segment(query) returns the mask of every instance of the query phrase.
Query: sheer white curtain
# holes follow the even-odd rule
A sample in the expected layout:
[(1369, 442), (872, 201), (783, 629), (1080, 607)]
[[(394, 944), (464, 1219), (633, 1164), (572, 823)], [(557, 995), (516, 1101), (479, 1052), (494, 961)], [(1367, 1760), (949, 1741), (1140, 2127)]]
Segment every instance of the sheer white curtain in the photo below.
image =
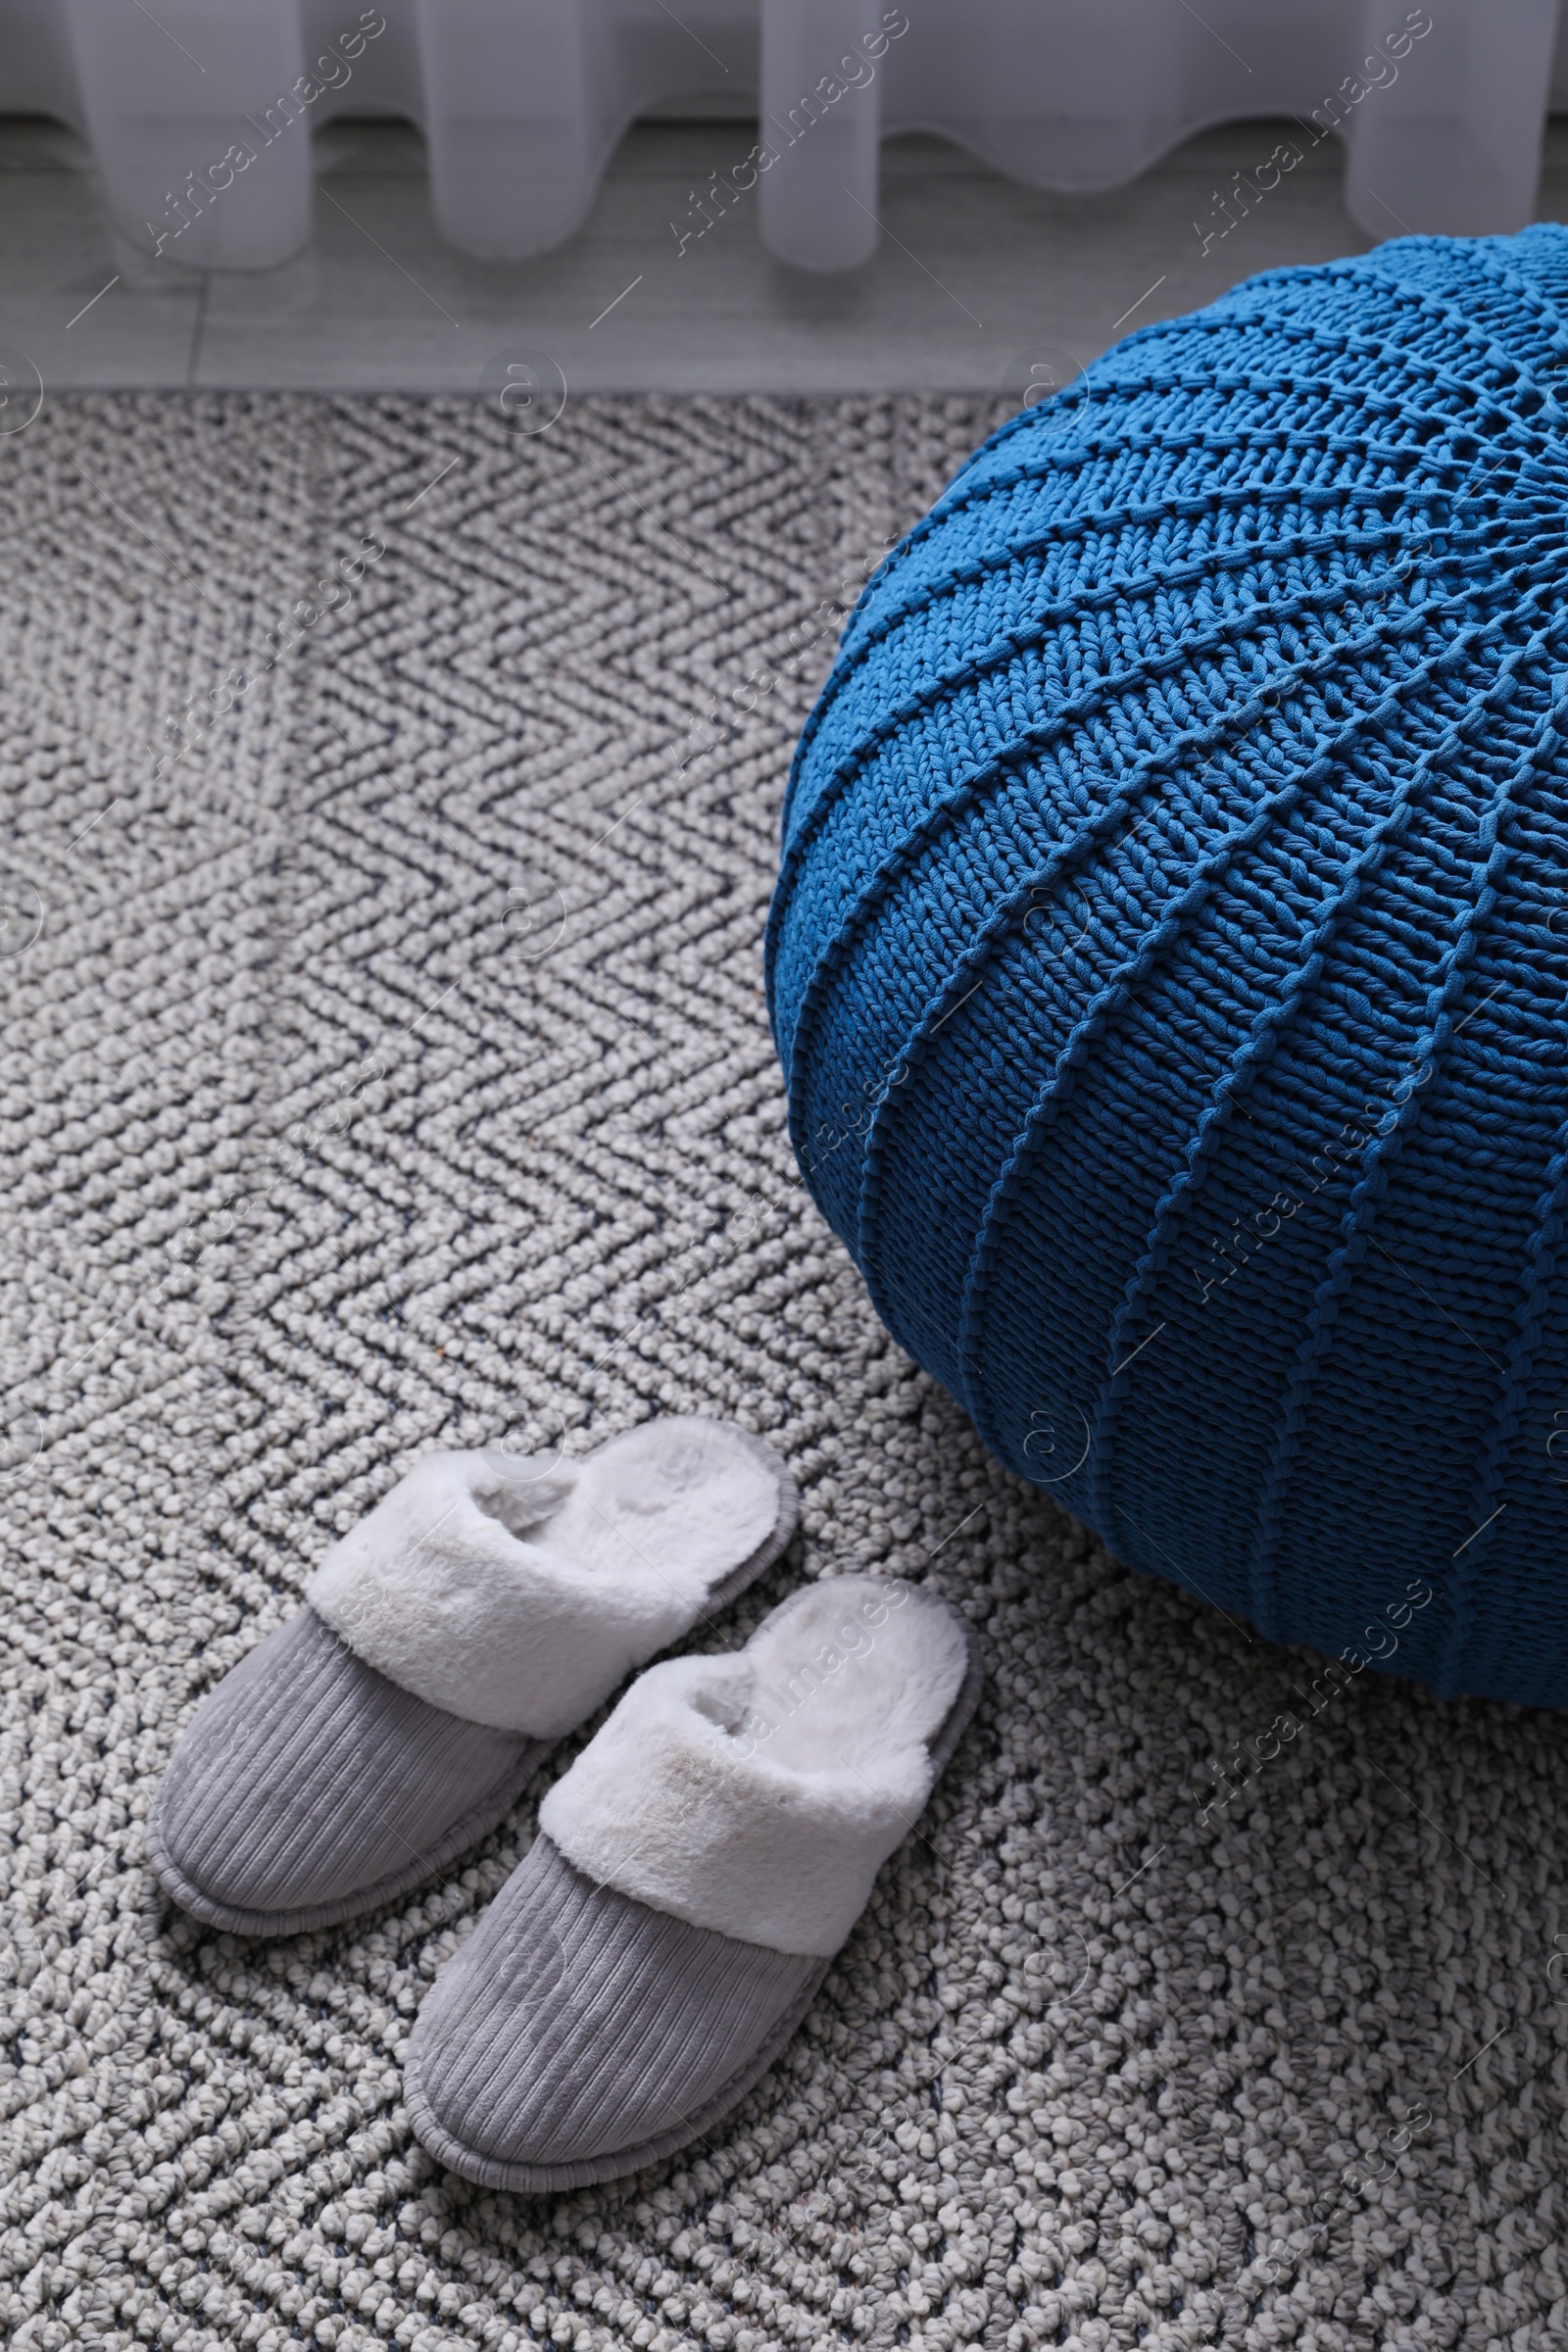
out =
[(670, 236), (698, 237), (726, 205), (756, 186), (760, 234), (777, 257), (809, 270), (853, 268), (877, 244), (879, 141), (916, 126), (953, 137), (1013, 177), (1055, 190), (1091, 190), (1126, 181), (1194, 129), (1246, 116), (1296, 118), (1210, 200), (1213, 232), (1268, 194), (1311, 143), (1341, 138), (1350, 213), (1375, 237), (1415, 229), (1469, 234), (1521, 226), (1533, 210), (1543, 122), (1553, 89), (1568, 102), (1553, 0), (160, 0), (154, 17), (132, 0), (0, 0), (0, 108), (59, 114), (91, 140), (119, 229), (144, 250), (201, 267), (264, 268), (287, 258), (311, 233), (310, 129), (339, 114), (404, 114), (424, 130), (436, 219), (453, 244), (484, 259), (517, 259), (559, 244), (586, 216), (607, 159), (630, 120), (656, 103), (700, 93), (757, 106), (758, 133), (738, 139), (733, 168), (693, 192)]

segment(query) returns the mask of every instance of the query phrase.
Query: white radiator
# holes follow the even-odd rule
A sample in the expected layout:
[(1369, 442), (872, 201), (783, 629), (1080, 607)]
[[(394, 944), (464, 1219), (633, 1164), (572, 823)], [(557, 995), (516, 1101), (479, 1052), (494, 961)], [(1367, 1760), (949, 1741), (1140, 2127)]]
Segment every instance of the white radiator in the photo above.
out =
[(815, 270), (852, 268), (877, 243), (879, 141), (916, 127), (956, 139), (1005, 173), (1044, 189), (1085, 191), (1122, 184), (1197, 128), (1248, 116), (1295, 117), (1297, 126), (1206, 201), (1199, 234), (1215, 233), (1266, 197), (1308, 146), (1336, 134), (1345, 146), (1347, 205), (1374, 238), (1409, 229), (1467, 234), (1517, 228), (1533, 212), (1543, 122), (1552, 96), (1568, 97), (1553, 0), (0, 0), (0, 111), (58, 115), (90, 141), (118, 228), (144, 251), (199, 268), (264, 268), (285, 261), (311, 234), (311, 131), (339, 115), (403, 115), (424, 133), (436, 220), (452, 244), (484, 260), (518, 260), (558, 245), (585, 219), (612, 149), (635, 116), (672, 99), (720, 96), (760, 119), (729, 171), (693, 190), (670, 237), (689, 241), (755, 186), (762, 239), (779, 259)]

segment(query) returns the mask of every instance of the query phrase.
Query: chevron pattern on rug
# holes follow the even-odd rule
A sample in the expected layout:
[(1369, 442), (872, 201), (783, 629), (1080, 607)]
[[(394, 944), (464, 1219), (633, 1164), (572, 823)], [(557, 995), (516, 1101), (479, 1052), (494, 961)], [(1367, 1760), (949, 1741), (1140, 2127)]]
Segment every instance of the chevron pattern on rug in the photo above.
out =
[[(1363, 1678), (1283, 1744), (1273, 1730), (1323, 1667), (1114, 1562), (1044, 1497), (993, 1464), (953, 1403), (893, 1348), (795, 1175), (763, 1004), (760, 951), (788, 752), (832, 650), (834, 600), (925, 507), (997, 416), (970, 401), (572, 400), (548, 432), (516, 436), (463, 401), (97, 397), (57, 400), (0, 447), (13, 592), (0, 612), (0, 755), (12, 822), (0, 891), (8, 1214), (0, 1240), (4, 1645), (0, 2312), (19, 2346), (445, 2348), (1122, 2347), (1546, 2348), (1568, 2328), (1560, 2210), (1568, 2043), (1564, 1743), (1556, 1721)], [(486, 2194), (441, 2174), (410, 2136), (398, 2063), (420, 1995), (530, 1841), (532, 1801), (444, 1882), (366, 1923), (267, 1945), (207, 1933), (160, 1902), (139, 1826), (178, 1729), (227, 1666), (289, 1613), (322, 1549), (434, 1444), (578, 1447), (661, 1410), (733, 1414), (784, 1451), (804, 1487), (803, 1536), (705, 1645), (732, 1646), (801, 1576), (873, 1569), (926, 1578), (975, 1622), (993, 1668), (982, 1713), (783, 2061), (703, 2146), (623, 2183), (540, 2201)]]

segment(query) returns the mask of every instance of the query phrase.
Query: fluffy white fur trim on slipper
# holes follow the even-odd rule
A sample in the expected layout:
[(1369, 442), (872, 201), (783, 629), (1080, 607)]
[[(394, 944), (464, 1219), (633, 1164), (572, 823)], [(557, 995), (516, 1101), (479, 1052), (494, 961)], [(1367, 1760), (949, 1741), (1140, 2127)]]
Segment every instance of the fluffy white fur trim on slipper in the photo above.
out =
[(466, 1720), (542, 1739), (560, 1737), (598, 1707), (629, 1670), (692, 1628), (712, 1591), (763, 1544), (785, 1508), (780, 1479), (764, 1448), (728, 1424), (679, 1416), (644, 1423), (582, 1460), (549, 1468), (499, 1452), (439, 1451), (423, 1459), (325, 1557), (306, 1592), (310, 1605), (365, 1661), (405, 1689)]
[(742, 1652), (669, 1660), (644, 1673), (540, 1807), (540, 1828), (583, 1875), (690, 1923), (783, 1952), (828, 1955), (838, 1950), (867, 1900), (879, 1866), (909, 1831), (929, 1797), (933, 1776), (930, 1750), (964, 1684), (969, 1653), (963, 1624), (944, 1601), (897, 1581), (850, 1576), (807, 1587), (771, 1613)]

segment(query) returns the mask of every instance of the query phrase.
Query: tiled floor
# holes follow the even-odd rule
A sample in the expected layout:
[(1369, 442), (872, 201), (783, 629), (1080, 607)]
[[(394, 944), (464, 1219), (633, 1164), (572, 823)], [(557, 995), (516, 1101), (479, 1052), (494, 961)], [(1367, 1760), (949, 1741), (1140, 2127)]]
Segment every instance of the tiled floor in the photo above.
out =
[[(1013, 184), (937, 139), (902, 138), (884, 149), (881, 249), (864, 270), (823, 278), (773, 262), (759, 241), (755, 214), (738, 207), (681, 255), (669, 222), (687, 219), (691, 185), (745, 153), (746, 127), (734, 122), (641, 123), (621, 143), (586, 227), (554, 254), (524, 265), (479, 265), (447, 248), (435, 234), (417, 133), (400, 123), (338, 123), (319, 136), (316, 234), (301, 257), (270, 272), (200, 274), (140, 263), (114, 238), (84, 150), (62, 128), (13, 120), (0, 122), (0, 348), (24, 356), (53, 389), (119, 386), (433, 391), (477, 389), (487, 361), (522, 346), (547, 357), (576, 391), (639, 388), (670, 391), (1008, 390), (1089, 360), (1129, 325), (1193, 307), (1256, 270), (1365, 249), (1339, 197), (1339, 149), (1327, 142), (1205, 257), (1195, 219), (1212, 220), (1212, 189), (1270, 150), (1274, 129), (1247, 122), (1195, 138), (1132, 187), (1097, 197), (1053, 197)], [(1550, 126), (1541, 215), (1568, 219), (1568, 121)]]

